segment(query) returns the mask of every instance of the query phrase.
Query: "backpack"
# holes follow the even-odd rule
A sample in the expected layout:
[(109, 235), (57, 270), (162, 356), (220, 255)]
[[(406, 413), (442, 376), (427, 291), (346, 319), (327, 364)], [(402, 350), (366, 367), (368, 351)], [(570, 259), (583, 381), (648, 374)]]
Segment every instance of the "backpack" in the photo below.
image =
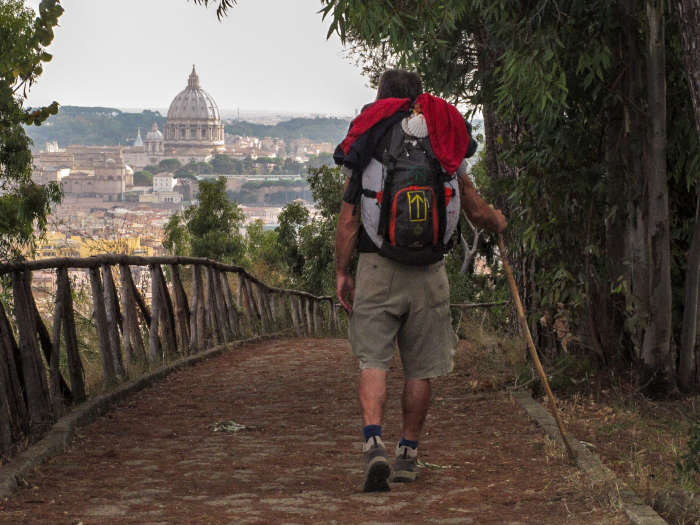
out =
[(399, 121), (388, 131), (389, 139), (382, 155), (382, 163), (373, 157), (362, 174), (360, 203), (363, 228), (378, 249), (380, 254), (403, 264), (422, 266), (440, 261), (451, 245), (451, 240), (458, 226), (460, 207), (457, 177), (444, 171), (434, 154), (428, 138), (417, 138), (405, 133)]

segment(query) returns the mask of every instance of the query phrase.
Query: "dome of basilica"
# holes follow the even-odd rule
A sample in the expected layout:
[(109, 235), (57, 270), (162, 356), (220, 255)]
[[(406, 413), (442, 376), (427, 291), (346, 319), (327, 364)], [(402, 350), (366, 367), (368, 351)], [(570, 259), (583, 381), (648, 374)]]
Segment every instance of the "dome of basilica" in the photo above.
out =
[(167, 122), (164, 135), (166, 146), (220, 146), (224, 144), (224, 131), (217, 105), (213, 98), (200, 87), (200, 81), (194, 66), (193, 67), (186, 88), (175, 97), (170, 105), (167, 115)]
[(175, 119), (181, 119), (186, 120), (190, 119), (219, 120), (220, 117), (218, 108), (213, 98), (205, 91), (200, 87), (199, 78), (193, 65), (192, 71), (189, 77), (187, 87), (176, 96), (170, 105), (167, 115), (168, 120)]
[(160, 140), (162, 141), (164, 137), (162, 133), (159, 129), (157, 125), (158, 124), (154, 122), (152, 126), (151, 131), (147, 133), (146, 138), (147, 141), (156, 141)]

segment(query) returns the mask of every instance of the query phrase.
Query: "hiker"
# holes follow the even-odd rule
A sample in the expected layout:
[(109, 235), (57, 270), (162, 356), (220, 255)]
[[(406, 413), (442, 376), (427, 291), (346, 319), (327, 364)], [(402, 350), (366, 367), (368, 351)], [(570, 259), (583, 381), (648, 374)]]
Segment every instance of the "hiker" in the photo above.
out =
[[(359, 397), (363, 421), (363, 456), (365, 467), (364, 492), (387, 491), (390, 472), (395, 483), (415, 481), (419, 439), (431, 399), (430, 379), (452, 372), (457, 337), (452, 328), (449, 304), (449, 286), (443, 256), (456, 229), (462, 208), (473, 223), (494, 232), (502, 232), (508, 223), (500, 211), (491, 207), (480, 197), (468, 176), (465, 155), (477, 149), (463, 118), (455, 107), (441, 99), (422, 92), (422, 82), (418, 74), (401, 70), (386, 70), (380, 78), (376, 101), (366, 106), (352, 122), (347, 136), (335, 151), (334, 158), (347, 176), (336, 236), (336, 292), (342, 307), (350, 314), (349, 339), (360, 366)], [(405, 378), (402, 400), (403, 434), (396, 447), (392, 470), (382, 438), (382, 419), (386, 393), (386, 373), (393, 359), (395, 342), (399, 350)], [(355, 281), (349, 272), (350, 258), (357, 247), (359, 254)]]

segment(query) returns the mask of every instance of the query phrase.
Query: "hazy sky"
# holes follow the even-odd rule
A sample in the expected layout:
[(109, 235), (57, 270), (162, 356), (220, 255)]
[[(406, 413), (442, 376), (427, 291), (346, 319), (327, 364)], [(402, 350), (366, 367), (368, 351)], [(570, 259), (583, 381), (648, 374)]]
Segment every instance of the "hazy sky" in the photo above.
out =
[[(214, 8), (205, 9), (186, 0), (63, 0), (64, 13), (49, 50), (54, 56), (30, 94), (29, 104), (45, 104), (55, 100), (64, 105), (103, 106), (126, 108), (167, 108), (173, 97), (185, 87), (192, 65), (196, 64), (202, 87), (213, 96), (221, 110), (268, 110), (350, 115), (375, 95), (359, 71), (345, 56), (338, 37), (325, 40), (328, 26), (317, 12), (320, 7), (319, 0), (240, 0), (223, 21), (218, 23)], [(26, 5), (36, 8), (40, 0), (25, 0)]]

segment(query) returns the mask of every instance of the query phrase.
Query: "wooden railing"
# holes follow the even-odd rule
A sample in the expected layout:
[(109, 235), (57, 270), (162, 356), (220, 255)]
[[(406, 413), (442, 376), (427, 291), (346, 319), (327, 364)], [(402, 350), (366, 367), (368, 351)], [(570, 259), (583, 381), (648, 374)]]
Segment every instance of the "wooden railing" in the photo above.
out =
[[(83, 402), (92, 390), (106, 390), (162, 364), (221, 344), (284, 330), (307, 336), (340, 334), (339, 312), (331, 297), (317, 297), (304, 292), (269, 287), (239, 267), (199, 258), (183, 257), (144, 257), (120, 255), (101, 255), (88, 258), (60, 258), (14, 263), (0, 264), (0, 276), (11, 289), (10, 309), (6, 309), (0, 300), (0, 455), (8, 457), (14, 454), (20, 445), (38, 439), (70, 406)], [(90, 328), (100, 359), (98, 386), (86, 385), (84, 342), (80, 351), (74, 298), (81, 276), (90, 297), (84, 298), (90, 311), (82, 318)], [(45, 298), (43, 311), (38, 307), (32, 282), (33, 272), (48, 270), (54, 277)], [(145, 278), (140, 291), (135, 282), (133, 272), (138, 269)]]

